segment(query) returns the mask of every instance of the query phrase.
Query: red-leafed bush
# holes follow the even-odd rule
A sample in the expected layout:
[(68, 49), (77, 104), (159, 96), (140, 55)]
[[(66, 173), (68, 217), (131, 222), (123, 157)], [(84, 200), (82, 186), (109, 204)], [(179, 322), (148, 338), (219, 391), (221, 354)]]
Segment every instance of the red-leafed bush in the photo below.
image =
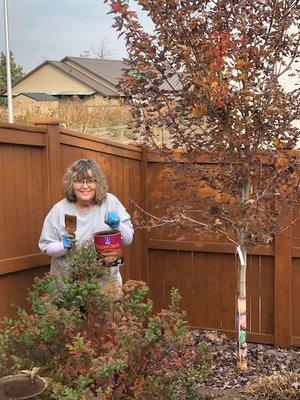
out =
[(207, 370), (206, 358), (195, 344), (186, 326), (184, 314), (178, 308), (179, 294), (175, 289), (171, 295), (171, 304), (169, 308), (151, 316), (152, 302), (147, 298), (148, 288), (144, 282), (129, 281), (123, 286), (122, 295), (117, 294), (115, 283), (108, 277), (107, 270), (101, 264), (91, 246), (87, 246), (70, 254), (70, 273), (59, 277), (48, 276), (35, 282), (34, 289), (30, 296), (31, 304), (31, 313), (19, 310), (19, 321), (5, 320), (5, 327), (0, 336), (0, 375), (41, 366), (40, 374), (50, 378), (50, 386), (48, 392), (42, 398), (78, 400), (87, 399), (202, 399), (197, 382)]

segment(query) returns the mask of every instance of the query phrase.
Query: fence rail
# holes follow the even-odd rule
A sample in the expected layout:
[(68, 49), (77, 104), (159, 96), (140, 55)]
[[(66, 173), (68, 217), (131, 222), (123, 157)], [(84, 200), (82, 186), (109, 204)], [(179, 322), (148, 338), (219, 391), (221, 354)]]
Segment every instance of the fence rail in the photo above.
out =
[[(1, 294), (0, 315), (15, 315), (11, 303), (26, 306), (26, 297), (34, 279), (48, 271), (49, 258), (39, 253), (37, 243), (44, 217), (54, 203), (62, 198), (61, 177), (66, 167), (79, 158), (91, 157), (101, 164), (107, 176), (110, 189), (123, 203), (128, 210), (132, 212), (131, 199), (150, 211), (171, 188), (164, 178), (164, 165), (161, 158), (136, 146), (120, 144), (61, 128), (58, 120), (39, 120), (34, 127), (5, 124), (0, 125), (0, 290)], [(164, 229), (151, 232), (136, 232), (133, 245), (126, 249), (126, 266), (122, 271), (124, 279), (141, 279), (149, 284), (156, 309), (167, 306), (170, 289), (177, 286), (182, 296), (182, 306), (187, 312), (190, 325), (196, 327), (218, 329), (233, 335), (235, 331), (235, 304), (237, 269), (235, 250), (232, 245), (220, 240), (200, 241), (190, 232), (184, 242), (169, 238)], [(274, 245), (249, 249), (249, 265), (247, 278), (249, 339), (256, 342), (275, 344), (281, 346), (300, 345), (300, 309), (299, 304), (300, 280), (300, 223), (293, 225), (286, 233), (286, 237), (277, 236)], [(210, 162), (206, 155), (199, 162)]]

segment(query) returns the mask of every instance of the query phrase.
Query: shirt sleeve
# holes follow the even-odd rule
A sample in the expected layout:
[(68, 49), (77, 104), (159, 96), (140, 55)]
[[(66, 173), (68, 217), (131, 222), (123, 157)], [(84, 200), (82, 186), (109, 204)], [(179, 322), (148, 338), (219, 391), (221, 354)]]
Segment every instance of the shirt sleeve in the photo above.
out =
[(123, 245), (127, 245), (131, 244), (131, 243), (133, 239), (133, 228), (124, 223), (121, 222), (120, 226), (120, 230), (122, 238), (122, 241)]
[(132, 242), (133, 238), (134, 231), (130, 216), (123, 205), (116, 197), (112, 195), (110, 196), (113, 196), (114, 202), (114, 209), (111, 211), (114, 211), (119, 215), (121, 223), (120, 225), (120, 229), (122, 236), (123, 243), (124, 245), (128, 245)]
[(50, 256), (55, 258), (59, 258), (63, 256), (67, 253), (67, 251), (64, 247), (62, 242), (61, 241), (57, 242), (59, 241), (55, 242), (53, 242), (48, 244), (46, 247), (46, 253)]
[(59, 232), (58, 219), (57, 213), (55, 207), (56, 206), (54, 206), (45, 218), (42, 230), (39, 240), (38, 245), (40, 249), (43, 253), (47, 251), (47, 246), (51, 243), (60, 242)]

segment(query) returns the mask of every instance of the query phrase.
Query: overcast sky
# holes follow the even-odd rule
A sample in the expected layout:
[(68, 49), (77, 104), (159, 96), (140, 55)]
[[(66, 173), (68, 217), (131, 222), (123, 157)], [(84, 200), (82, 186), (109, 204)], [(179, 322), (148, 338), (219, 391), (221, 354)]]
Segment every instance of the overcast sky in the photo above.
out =
[[(24, 71), (28, 72), (46, 59), (59, 60), (65, 56), (79, 56), (84, 50), (89, 48), (93, 43), (98, 44), (103, 38), (107, 41), (112, 52), (111, 58), (119, 59), (127, 55), (123, 41), (117, 38), (117, 32), (111, 26), (113, 22), (113, 15), (107, 15), (108, 5), (103, 5), (102, 0), (8, 0), (9, 6), (10, 45), (17, 62), (24, 67)], [(5, 47), (4, 36), (3, 9), (2, 1), (0, 0), (0, 51), (4, 51)], [(151, 30), (149, 22), (146, 17), (139, 12), (145, 25)], [(131, 5), (136, 9), (133, 0)]]
[[(111, 58), (120, 59), (126, 56), (126, 50), (122, 39), (117, 39), (118, 33), (111, 26), (113, 22), (113, 14), (107, 15), (109, 8), (107, 4), (103, 5), (103, 0), (8, 0), (9, 6), (10, 39), (11, 49), (15, 56), (17, 63), (23, 66), (24, 72), (28, 72), (46, 59), (53, 60), (59, 60), (66, 56), (79, 56), (84, 50), (89, 49), (91, 45), (100, 43), (102, 39), (106, 40), (112, 53)], [(4, 35), (3, 0), (0, 0), (0, 52), (5, 50)], [(152, 26), (145, 14), (138, 9), (134, 0), (130, 0), (130, 7), (137, 11), (146, 30), (151, 31)], [(282, 80), (285, 87), (291, 90), (295, 82), (286, 76)]]

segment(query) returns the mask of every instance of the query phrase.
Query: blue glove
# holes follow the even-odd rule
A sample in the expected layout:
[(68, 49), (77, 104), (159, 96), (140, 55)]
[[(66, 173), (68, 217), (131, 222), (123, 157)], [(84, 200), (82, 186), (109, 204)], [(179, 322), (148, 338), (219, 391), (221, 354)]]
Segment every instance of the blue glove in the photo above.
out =
[(120, 218), (116, 212), (110, 211), (105, 214), (105, 223), (112, 229), (117, 229), (120, 225)]
[(65, 235), (62, 235), (61, 240), (62, 243), (64, 248), (67, 249), (69, 249), (75, 246), (75, 243), (76, 241), (74, 237), (67, 234), (63, 234)]

